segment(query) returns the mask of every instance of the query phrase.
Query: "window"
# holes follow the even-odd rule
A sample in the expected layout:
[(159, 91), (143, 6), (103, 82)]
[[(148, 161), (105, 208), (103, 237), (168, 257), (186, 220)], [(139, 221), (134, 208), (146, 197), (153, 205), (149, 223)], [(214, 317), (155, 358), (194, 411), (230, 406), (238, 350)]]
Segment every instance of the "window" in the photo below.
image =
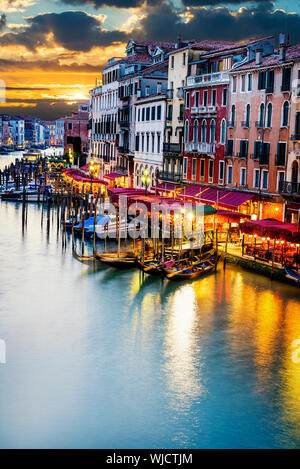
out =
[(139, 151), (139, 135), (136, 136), (135, 145), (135, 151)]
[(203, 181), (204, 181), (205, 175), (205, 160), (203, 159), (201, 159), (200, 164), (200, 180)]
[(214, 162), (213, 160), (209, 160), (209, 182), (212, 183), (213, 181), (214, 166)]
[(224, 119), (223, 118), (221, 125), (221, 137), (220, 142), (221, 144), (225, 144), (226, 136), (226, 123)]
[(210, 130), (210, 143), (214, 143), (215, 141), (215, 120), (213, 120), (211, 121)]
[(68, 123), (68, 131), (72, 131), (73, 126), (72, 123)]
[(259, 125), (262, 127), (264, 124), (264, 112), (265, 108), (264, 103), (261, 103), (260, 107), (259, 118)]
[(189, 108), (190, 106), (190, 94), (188, 91), (186, 94), (186, 107)]
[(245, 186), (246, 184), (246, 168), (241, 168), (240, 173), (240, 184), (241, 186)]
[(250, 104), (247, 104), (246, 109), (246, 118), (245, 123), (246, 127), (249, 127), (250, 125), (250, 117), (251, 109)]
[(241, 92), (245, 92), (246, 90), (246, 75), (242, 74), (244, 75), (241, 75)]
[(280, 191), (283, 189), (284, 185), (285, 176), (285, 172), (283, 171), (279, 171), (277, 177), (277, 190)]
[(252, 76), (252, 74), (248, 74), (248, 91), (252, 91), (253, 74)]
[(240, 157), (245, 158), (247, 158), (248, 154), (248, 140), (241, 140), (240, 143)]
[(193, 130), (193, 142), (196, 143), (198, 142), (198, 120), (195, 120)]
[(193, 158), (192, 163), (192, 179), (194, 180), (196, 179), (196, 175), (197, 159), (195, 158)]
[(183, 59), (182, 64), (184, 67), (186, 64), (186, 54), (184, 51), (183, 55)]
[(155, 137), (154, 133), (150, 134), (152, 135), (152, 153), (156, 152), (155, 151)]
[(233, 170), (232, 166), (228, 166), (227, 169), (227, 184), (231, 185), (233, 181)]
[(146, 152), (149, 153), (149, 134), (147, 134), (146, 139)]
[(235, 93), (236, 93), (237, 87), (237, 78), (238, 77), (234, 76), (232, 78), (232, 92)]
[(152, 106), (151, 111), (151, 120), (155, 120), (155, 106)]
[(219, 161), (219, 182), (222, 183), (223, 183), (224, 179), (224, 161)]
[(254, 169), (253, 176), (253, 187), (257, 189), (260, 187), (260, 170), (258, 169)]
[(291, 68), (289, 67), (285, 67), (287, 68), (283, 68), (282, 73), (282, 82), (281, 91), (288, 91), (290, 90), (291, 72)]
[(159, 82), (157, 84), (157, 94), (160, 94), (162, 90), (162, 84), (163, 83)]
[(236, 109), (235, 105), (232, 105), (231, 110), (231, 121), (230, 125), (234, 127), (235, 125), (235, 113)]
[(161, 141), (160, 143), (161, 137), (159, 132), (157, 135), (157, 153), (160, 153)]
[(282, 126), (288, 126), (289, 116), (289, 102), (287, 101), (285, 101), (283, 105), (282, 120)]
[(147, 107), (146, 110), (146, 121), (150, 121), (150, 107)]
[(265, 89), (266, 85), (266, 72), (264, 71), (265, 72), (260, 71), (258, 77), (258, 90), (260, 90)]
[(267, 93), (273, 93), (274, 89), (274, 70), (268, 70), (270, 71), (266, 72), (266, 88), (265, 88)]
[(268, 172), (267, 170), (263, 170), (262, 173), (262, 188), (266, 190), (268, 189)]
[(180, 120), (183, 120), (184, 118), (184, 104), (180, 104), (179, 117)]
[(267, 122), (266, 126), (267, 128), (271, 128), (272, 122), (272, 103), (269, 103), (267, 109)]
[(205, 90), (203, 94), (203, 106), (207, 106), (208, 96), (208, 92)]
[(142, 152), (144, 152), (144, 133), (142, 136)]
[(149, 96), (150, 92), (150, 86), (147, 85), (145, 88), (145, 95), (148, 96)]
[(189, 140), (189, 124), (188, 120), (186, 120), (185, 125), (185, 142), (187, 143)]
[(168, 107), (168, 113), (167, 120), (170, 120), (171, 122), (172, 118), (173, 110), (173, 106), (171, 103)]
[(200, 94), (198, 90), (195, 94), (195, 107), (199, 107), (199, 102)]
[(183, 164), (183, 176), (185, 180), (187, 177), (188, 160), (188, 158), (184, 157)]
[(233, 139), (228, 139), (227, 144), (227, 150), (226, 152), (227, 156), (232, 156), (233, 154), (233, 141), (234, 143)]
[(207, 125), (206, 120), (203, 120), (201, 130), (201, 142), (206, 142), (206, 135)]
[(171, 69), (174, 69), (174, 56), (171, 56)]
[(227, 88), (224, 88), (222, 94), (222, 105), (225, 106), (227, 105)]
[(140, 108), (138, 109), (137, 120), (140, 121)]
[(145, 121), (145, 108), (142, 108), (142, 121)]
[(276, 165), (279, 166), (285, 166), (286, 162), (286, 142), (278, 142), (277, 147)]
[(161, 105), (160, 105), (158, 106), (157, 107), (157, 120), (161, 120)]
[(216, 106), (216, 102), (217, 92), (214, 88), (214, 90), (212, 90), (212, 98), (211, 102), (212, 106)]

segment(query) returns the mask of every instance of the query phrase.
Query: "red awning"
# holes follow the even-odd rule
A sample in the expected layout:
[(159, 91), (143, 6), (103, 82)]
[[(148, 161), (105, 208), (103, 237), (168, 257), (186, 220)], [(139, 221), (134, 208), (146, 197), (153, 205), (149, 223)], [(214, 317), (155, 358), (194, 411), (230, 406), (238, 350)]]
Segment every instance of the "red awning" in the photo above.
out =
[(103, 176), (106, 179), (113, 180), (118, 178), (127, 177), (126, 175), (120, 173), (112, 172)]
[(255, 194), (248, 193), (236, 191), (231, 191), (233, 192), (226, 192), (226, 194), (219, 199), (219, 203), (223, 206), (230, 207), (234, 207), (236, 208), (240, 206), (244, 203), (250, 200), (254, 197), (255, 197)]
[[(87, 183), (91, 183), (91, 178), (87, 176), (87, 174), (80, 170), (78, 169), (73, 168), (62, 171), (64, 172), (61, 173), (64, 174), (69, 177), (78, 182)], [(99, 183), (104, 185), (109, 183), (96, 177), (93, 177), (92, 180), (93, 183)]]
[(81, 171), (87, 172), (89, 171), (90, 163), (86, 164), (81, 167), (80, 168)]
[(294, 224), (282, 222), (274, 219), (264, 219), (266, 220), (253, 221), (249, 221), (241, 224), (241, 231), (242, 233), (254, 235), (255, 234), (262, 237), (268, 237), (272, 239), (282, 240), (290, 242), (300, 242), (300, 234), (298, 231), (298, 224)]
[(218, 211), (217, 209), (216, 215), (221, 216), (228, 218), (235, 218), (237, 219), (246, 218), (250, 219), (251, 217), (252, 216), (248, 215), (238, 212), (234, 212), (232, 211), (219, 209)]
[(174, 191), (182, 188), (173, 185), (171, 184), (167, 184), (161, 183), (154, 186), (151, 189), (151, 190), (159, 192), (169, 192)]

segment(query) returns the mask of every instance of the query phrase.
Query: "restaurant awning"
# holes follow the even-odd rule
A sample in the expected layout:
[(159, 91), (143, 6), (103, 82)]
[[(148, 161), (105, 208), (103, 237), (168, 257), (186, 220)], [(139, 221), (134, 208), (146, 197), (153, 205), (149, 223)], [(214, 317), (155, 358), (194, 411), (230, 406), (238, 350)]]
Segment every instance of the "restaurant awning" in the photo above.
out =
[(253, 221), (249, 221), (242, 223), (240, 227), (242, 233), (252, 235), (256, 235), (262, 237), (268, 237), (272, 239), (288, 241), (289, 242), (300, 242), (300, 234), (298, 231), (298, 224), (294, 224), (283, 222), (273, 219), (264, 219), (266, 220)]
[(227, 192), (224, 196), (219, 199), (219, 203), (223, 206), (236, 208), (255, 197), (255, 194), (247, 193), (236, 191), (232, 192)]
[(179, 188), (181, 187), (174, 185), (165, 183), (161, 183), (154, 186), (153, 186), (151, 190), (156, 192), (169, 192), (174, 191), (182, 188)]
[(81, 171), (88, 172), (89, 170), (90, 164), (88, 164), (90, 163), (86, 164), (81, 167), (80, 168)]
[(110, 172), (112, 173), (109, 173), (103, 176), (104, 179), (114, 180), (119, 178), (126, 177), (128, 176), (125, 175), (120, 173), (114, 172)]
[(191, 198), (202, 203), (214, 203), (225, 207), (230, 209), (237, 208), (241, 205), (256, 196), (254, 194), (238, 191), (230, 191), (213, 187), (206, 186), (200, 185), (192, 185), (182, 190), (178, 197)]
[(235, 212), (228, 210), (217, 209), (216, 215), (221, 216), (228, 218), (232, 218), (237, 219), (245, 218), (250, 219), (251, 217), (252, 216), (248, 215), (238, 212)]

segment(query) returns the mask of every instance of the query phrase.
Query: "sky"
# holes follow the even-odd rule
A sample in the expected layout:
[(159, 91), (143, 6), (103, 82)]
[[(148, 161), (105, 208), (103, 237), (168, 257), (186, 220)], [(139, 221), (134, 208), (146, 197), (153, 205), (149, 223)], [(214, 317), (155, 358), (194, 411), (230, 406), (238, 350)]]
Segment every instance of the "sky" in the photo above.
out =
[(276, 35), (280, 32), (289, 32), (293, 43), (300, 43), (300, 0), (251, 0), (242, 2), (233, 0), (229, 3), (222, 3), (217, 0), (43, 0), (0, 0), (0, 76), (6, 91), (6, 102), (0, 103), (0, 113), (35, 115), (43, 119), (50, 120), (66, 115), (76, 108), (78, 101), (88, 100), (88, 92), (101, 77), (101, 68), (111, 56), (124, 56), (125, 47), (129, 39), (144, 40), (176, 41), (179, 34), (185, 39), (221, 39), (241, 41), (245, 39)]

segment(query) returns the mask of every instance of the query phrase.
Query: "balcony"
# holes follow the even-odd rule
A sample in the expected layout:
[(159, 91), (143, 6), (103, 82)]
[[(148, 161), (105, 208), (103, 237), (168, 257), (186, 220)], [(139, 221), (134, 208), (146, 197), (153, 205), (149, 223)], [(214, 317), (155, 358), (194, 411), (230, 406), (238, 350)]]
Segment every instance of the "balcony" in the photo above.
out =
[(178, 182), (180, 182), (182, 178), (182, 174), (180, 173), (174, 173), (166, 171), (160, 171), (159, 174), (158, 179), (165, 181)]
[(217, 107), (215, 106), (193, 106), (195, 107), (191, 107), (191, 114), (215, 114), (217, 111)]
[(286, 194), (293, 195), (300, 195), (300, 183), (296, 182), (284, 181), (279, 183), (279, 192)]
[(178, 155), (181, 154), (181, 144), (179, 143), (164, 143), (163, 146), (163, 152), (166, 153), (170, 153)]
[(215, 145), (214, 143), (198, 142), (187, 142), (189, 143), (185, 143), (185, 151), (188, 152), (208, 153), (210, 154), (214, 153), (215, 149)]
[(256, 121), (255, 124), (256, 128), (263, 128), (264, 127), (264, 123), (260, 120), (258, 121)]
[(202, 86), (204, 86), (218, 84), (224, 83), (225, 84), (229, 84), (229, 73), (227, 72), (215, 72), (217, 73), (206, 74), (194, 76), (191, 76), (187, 78), (187, 87)]
[(242, 128), (249, 128), (250, 126), (250, 122), (248, 121), (241, 121), (241, 124)]
[(121, 127), (126, 128), (128, 128), (130, 124), (128, 120), (123, 120), (119, 121), (120, 128)]
[(126, 145), (124, 146), (118, 146), (118, 152), (121, 153), (128, 153), (130, 151), (128, 146)]
[(300, 133), (295, 133), (297, 134), (292, 134), (291, 136), (291, 140), (297, 141), (299, 140), (300, 142)]

